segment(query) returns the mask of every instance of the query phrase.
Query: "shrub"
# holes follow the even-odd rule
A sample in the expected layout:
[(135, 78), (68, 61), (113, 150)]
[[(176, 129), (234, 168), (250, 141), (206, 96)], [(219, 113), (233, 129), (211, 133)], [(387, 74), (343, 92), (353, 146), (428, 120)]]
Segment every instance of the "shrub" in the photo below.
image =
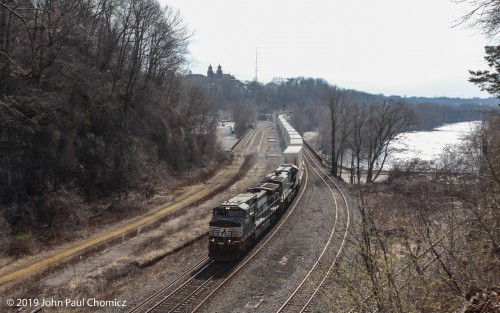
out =
[(9, 250), (9, 254), (15, 256), (28, 253), (33, 248), (34, 244), (32, 238), (31, 233), (22, 233), (15, 235), (11, 240)]
[(42, 208), (42, 220), (46, 223), (49, 228), (59, 231), (69, 228), (78, 228), (86, 224), (90, 216), (88, 210), (84, 204), (84, 202), (79, 193), (76, 189), (70, 188), (63, 186), (48, 196)]

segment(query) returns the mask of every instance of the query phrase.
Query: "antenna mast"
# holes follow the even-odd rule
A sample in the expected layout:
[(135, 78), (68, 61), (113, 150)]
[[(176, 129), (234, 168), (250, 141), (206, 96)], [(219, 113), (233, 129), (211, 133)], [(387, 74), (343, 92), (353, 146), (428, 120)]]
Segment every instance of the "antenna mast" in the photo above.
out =
[(255, 82), (259, 81), (258, 80), (258, 49), (256, 46), (256, 51), (255, 66)]

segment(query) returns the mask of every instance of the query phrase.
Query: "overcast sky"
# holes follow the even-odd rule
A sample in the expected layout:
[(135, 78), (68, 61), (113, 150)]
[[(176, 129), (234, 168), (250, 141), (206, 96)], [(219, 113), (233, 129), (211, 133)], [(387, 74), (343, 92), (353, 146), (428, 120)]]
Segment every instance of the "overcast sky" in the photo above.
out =
[(189, 68), (192, 72), (206, 75), (207, 67), (221, 65), (224, 72), (235, 75), (238, 80), (253, 80), (255, 76), (256, 48), (258, 49), (258, 82), (266, 83), (277, 77), (287, 78), (300, 76), (326, 79), (331, 84), (377, 94), (409, 96), (489, 97), (468, 81), (468, 70), (486, 69), (484, 58), (484, 45), (491, 44), (479, 31), (462, 26), (451, 28), (466, 11), (464, 6), (456, 4), (451, 0), (293, 0), (159, 0), (179, 11), (184, 21), (194, 34), (190, 46), (190, 63)]

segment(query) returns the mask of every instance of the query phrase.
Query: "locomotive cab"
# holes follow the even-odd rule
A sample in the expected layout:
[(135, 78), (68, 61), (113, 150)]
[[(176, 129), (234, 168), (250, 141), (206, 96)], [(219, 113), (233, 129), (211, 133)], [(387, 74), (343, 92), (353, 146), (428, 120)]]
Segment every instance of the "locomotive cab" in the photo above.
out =
[(239, 223), (227, 221), (217, 221), (215, 222), (210, 222), (209, 230), (209, 257), (210, 257), (218, 261), (226, 261), (234, 259), (238, 257), (240, 248), (242, 227)]
[(275, 169), (274, 172), (274, 173), (278, 175), (283, 173), (287, 173), (287, 177), (288, 176), (290, 181), (292, 182), (296, 182), (297, 178), (297, 175), (299, 171), (299, 168), (296, 166), (292, 164), (282, 164), (282, 165)]
[(228, 261), (236, 259), (240, 256), (241, 252), (245, 250), (248, 238), (253, 231), (253, 222), (255, 215), (254, 209), (256, 200), (254, 194), (241, 194), (227, 201), (213, 209), (213, 215), (209, 225), (209, 257), (217, 261)]

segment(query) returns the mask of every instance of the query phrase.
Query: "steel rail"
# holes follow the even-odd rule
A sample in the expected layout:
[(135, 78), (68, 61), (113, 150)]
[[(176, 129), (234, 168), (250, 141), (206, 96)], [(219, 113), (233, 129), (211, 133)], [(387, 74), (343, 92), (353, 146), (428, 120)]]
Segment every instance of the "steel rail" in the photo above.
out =
[[(298, 201), (301, 197), (307, 184), (307, 171), (306, 173), (306, 179), (300, 194), (297, 197), (292, 207), (288, 210), (288, 214), (281, 220), (280, 224), (273, 229), (274, 231), (266, 241), (252, 254), (218, 286), (195, 308), (193, 312), (197, 311), (217, 290), (225, 284), (238, 272), (252, 259), (256, 256), (259, 251), (273, 238), (279, 229), (283, 226), (285, 222), (294, 210)], [(163, 292), (171, 287), (185, 276), (192, 273), (194, 269), (198, 267), (209, 259), (205, 258), (176, 279), (167, 286), (163, 288), (150, 297), (136, 308), (129, 312), (130, 313), (136, 312)], [(167, 301), (179, 291), (205, 271), (213, 262), (212, 260), (211, 262), (201, 269), (188, 280), (178, 287), (168, 295), (163, 298), (162, 300), (157, 302), (153, 307), (149, 308), (146, 312), (150, 312), (154, 311), (163, 303)], [(187, 296), (168, 312), (172, 312), (180, 307), (188, 300), (199, 290), (209, 282), (213, 277), (213, 275), (194, 291)]]
[[(195, 279), (208, 268), (208, 267), (214, 263), (214, 261), (210, 259), (210, 262), (204, 266), (193, 275), (188, 280), (183, 283), (178, 287), (153, 306), (146, 311), (147, 313), (155, 311), (160, 305), (166, 302), (179, 292)], [(191, 297), (193, 293), (190, 293), (186, 298), (176, 304), (173, 309), (168, 312), (170, 312), (185, 303), (185, 301)], [(212, 276), (206, 280), (200, 287), (204, 286), (205, 285), (214, 277)], [(200, 289), (198, 288), (197, 287), (196, 291)], [(189, 274), (192, 272), (188, 272)]]
[(185, 277), (190, 274), (197, 268), (204, 263), (210, 260), (207, 256), (205, 258), (198, 262), (166, 286), (162, 288), (149, 297), (140, 304), (130, 311), (127, 312), (130, 313), (134, 313), (136, 312), (143, 307), (152, 300), (166, 290), (170, 288), (175, 284)]
[(290, 207), (286, 216), (284, 216), (279, 225), (273, 228), (273, 231), (269, 237), (260, 245), (256, 251), (255, 251), (247, 258), (227, 277), (216, 287), (214, 289), (210, 294), (206, 296), (204, 300), (197, 305), (192, 312), (198, 312), (205, 303), (214, 296), (217, 291), (218, 291), (232, 278), (256, 256), (267, 244), (282, 228), (285, 223), (294, 211), (296, 207), (306, 188), (308, 180), (308, 174), (307, 170), (305, 171), (306, 177), (305, 182), (301, 189), (301, 191), (294, 200), (291, 207)]
[(345, 244), (350, 223), (350, 213), (347, 199), (337, 184), (328, 176), (314, 160), (310, 153), (304, 149), (309, 159), (305, 158), (309, 165), (328, 188), (334, 200), (335, 206), (335, 221), (328, 240), (323, 250), (312, 267), (298, 286), (294, 291), (287, 299), (283, 305), (279, 308), (277, 312), (283, 312), (288, 307), (290, 307), (293, 299), (299, 299), (300, 292), (307, 293), (311, 291), (304, 290), (305, 283), (310, 279), (325, 255), (332, 241), (337, 226), (339, 206), (337, 202), (337, 199), (331, 187), (325, 179), (324, 176), (331, 182), (337, 191), (341, 194), (347, 214), (346, 226), (341, 244), (339, 248), (336, 252), (335, 258), (330, 262), (328, 270), (322, 275), (323, 277), (319, 283), (310, 294), (306, 294), (307, 300), (301, 307), (300, 312), (304, 312), (316, 296), (334, 267)]

